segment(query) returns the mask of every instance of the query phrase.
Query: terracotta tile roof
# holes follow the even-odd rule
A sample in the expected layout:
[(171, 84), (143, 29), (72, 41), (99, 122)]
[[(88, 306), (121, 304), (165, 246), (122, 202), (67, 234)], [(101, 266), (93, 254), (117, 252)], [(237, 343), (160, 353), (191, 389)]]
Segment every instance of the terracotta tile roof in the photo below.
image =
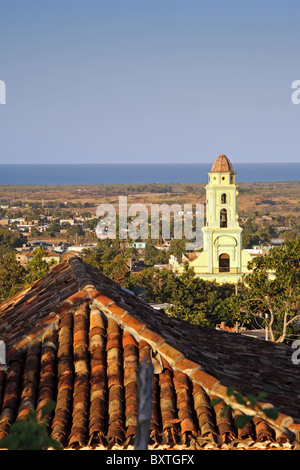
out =
[[(0, 371), (0, 438), (8, 433), (11, 425), (16, 420), (25, 418), (30, 409), (35, 409), (39, 418), (44, 404), (53, 399), (56, 403), (55, 410), (49, 421), (48, 432), (65, 447), (80, 447), (97, 445), (104, 449), (131, 446), (135, 436), (138, 400), (137, 379), (138, 367), (146, 355), (154, 364), (153, 389), (153, 403), (150, 433), (150, 446), (162, 448), (277, 448), (281, 446), (292, 449), (299, 445), (300, 400), (298, 392), (298, 368), (291, 363), (289, 348), (220, 331), (205, 329), (167, 316), (126, 291), (74, 255), (70, 255), (44, 278), (32, 284), (0, 306), (0, 336), (7, 344), (7, 367)], [(280, 413), (276, 422), (258, 416), (240, 431), (233, 424), (234, 415), (248, 411), (235, 404), (234, 411), (229, 411), (223, 416), (222, 410), (228, 401), (226, 392), (229, 384), (242, 393), (268, 392), (273, 405), (278, 407)], [(210, 403), (212, 396), (223, 400), (213, 408)]]
[(211, 169), (211, 172), (219, 172), (223, 173), (228, 172), (232, 173), (234, 171), (231, 163), (229, 159), (223, 154), (221, 154), (215, 161)]

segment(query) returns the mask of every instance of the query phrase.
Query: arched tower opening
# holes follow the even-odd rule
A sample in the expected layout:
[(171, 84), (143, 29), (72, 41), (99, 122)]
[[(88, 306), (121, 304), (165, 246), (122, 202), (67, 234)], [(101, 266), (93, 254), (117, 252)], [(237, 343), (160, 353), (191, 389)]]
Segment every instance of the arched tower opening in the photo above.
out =
[(223, 193), (221, 196), (221, 204), (226, 204), (227, 202), (227, 197), (226, 193)]
[(224, 253), (219, 256), (219, 272), (230, 272), (230, 257), (228, 254)]

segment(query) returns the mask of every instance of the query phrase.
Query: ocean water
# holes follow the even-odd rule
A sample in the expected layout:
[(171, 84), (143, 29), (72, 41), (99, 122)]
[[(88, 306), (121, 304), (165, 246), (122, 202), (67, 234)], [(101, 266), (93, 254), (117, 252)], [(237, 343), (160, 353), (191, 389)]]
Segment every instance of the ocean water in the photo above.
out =
[[(206, 183), (208, 179), (207, 173), (210, 171), (212, 164), (199, 163), (201, 164), (17, 164), (13, 165), (7, 164), (0, 165), (0, 185), (15, 184), (48, 185), (55, 185), (124, 184), (159, 183)], [(300, 163), (232, 163), (234, 169), (237, 173), (237, 182), (266, 182), (289, 181), (300, 181)]]

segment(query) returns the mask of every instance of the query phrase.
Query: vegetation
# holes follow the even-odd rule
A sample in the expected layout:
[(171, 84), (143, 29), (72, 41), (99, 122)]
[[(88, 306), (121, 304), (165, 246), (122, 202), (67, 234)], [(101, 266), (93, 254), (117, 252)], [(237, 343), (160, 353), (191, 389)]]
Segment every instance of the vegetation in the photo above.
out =
[(131, 248), (128, 248), (122, 243), (117, 240), (104, 239), (106, 240), (98, 240), (97, 245), (95, 248), (84, 250), (83, 255), (83, 260), (90, 264), (107, 276), (116, 282), (124, 286), (129, 275), (129, 261), (135, 251)]
[[(266, 398), (268, 393), (262, 391), (256, 398), (253, 394), (249, 394), (245, 397), (240, 393), (235, 391), (234, 387), (227, 387), (227, 395), (229, 398), (233, 397), (233, 400), (240, 405), (251, 409), (257, 414), (264, 415), (268, 418), (274, 420), (278, 417), (278, 412), (277, 408), (273, 407), (267, 407), (261, 408), (260, 401)], [(244, 413), (239, 415), (234, 418), (234, 423), (236, 427), (242, 429), (248, 423), (253, 420), (254, 415), (244, 414)], [(226, 404), (222, 411), (222, 416), (226, 415), (227, 411), (232, 410), (232, 405)], [(211, 401), (211, 405), (215, 406), (223, 400), (214, 397)]]
[(26, 240), (22, 234), (18, 232), (13, 232), (8, 229), (8, 228), (0, 226), (0, 255), (3, 255), (15, 248), (20, 247), (26, 242)]
[(33, 251), (33, 255), (31, 259), (28, 263), (26, 267), (27, 274), (26, 275), (24, 281), (25, 284), (28, 284), (44, 276), (48, 273), (50, 267), (55, 264), (55, 262), (46, 260), (47, 256), (47, 252), (43, 248), (39, 246)]
[(24, 286), (26, 274), (25, 270), (16, 259), (16, 253), (13, 251), (8, 251), (10, 252), (0, 255), (0, 301), (4, 301), (13, 295), (17, 292)]
[(169, 253), (165, 251), (160, 250), (156, 248), (156, 243), (152, 241), (147, 241), (145, 251), (144, 259), (144, 263), (149, 266), (152, 266), (156, 264), (168, 264), (169, 258)]
[(33, 256), (25, 268), (16, 260), (16, 252), (12, 249), (5, 253), (0, 254), (0, 303), (13, 295), (25, 286), (46, 275), (51, 267), (55, 262), (46, 260), (47, 253), (43, 248), (39, 247), (33, 251)]
[(27, 420), (19, 420), (14, 422), (11, 427), (9, 434), (0, 441), (0, 449), (17, 450), (45, 450), (49, 448), (56, 450), (61, 450), (61, 447), (57, 441), (47, 435), (47, 428), (48, 416), (55, 404), (54, 402), (50, 402), (44, 406), (42, 410), (42, 417), (41, 422), (38, 421), (35, 411), (31, 409), (26, 419)]
[(245, 277), (246, 288), (240, 304), (244, 309), (254, 315), (258, 315), (264, 318), (263, 324), (267, 329), (271, 341), (283, 342), (289, 338), (292, 339), (296, 332), (295, 321), (300, 318), (300, 237), (294, 240), (286, 242), (279, 247), (271, 250), (267, 256), (255, 258), (250, 264), (252, 272)]

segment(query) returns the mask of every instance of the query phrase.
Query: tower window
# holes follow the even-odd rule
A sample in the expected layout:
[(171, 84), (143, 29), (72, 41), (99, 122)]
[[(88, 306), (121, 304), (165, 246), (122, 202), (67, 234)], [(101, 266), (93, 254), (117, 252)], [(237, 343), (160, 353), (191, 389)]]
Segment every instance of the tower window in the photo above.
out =
[(227, 228), (227, 211), (226, 209), (222, 209), (220, 212), (220, 228)]
[(221, 254), (219, 257), (219, 272), (230, 272), (230, 256), (227, 254)]
[(226, 204), (227, 202), (227, 196), (224, 192), (221, 196), (221, 202), (222, 204)]

